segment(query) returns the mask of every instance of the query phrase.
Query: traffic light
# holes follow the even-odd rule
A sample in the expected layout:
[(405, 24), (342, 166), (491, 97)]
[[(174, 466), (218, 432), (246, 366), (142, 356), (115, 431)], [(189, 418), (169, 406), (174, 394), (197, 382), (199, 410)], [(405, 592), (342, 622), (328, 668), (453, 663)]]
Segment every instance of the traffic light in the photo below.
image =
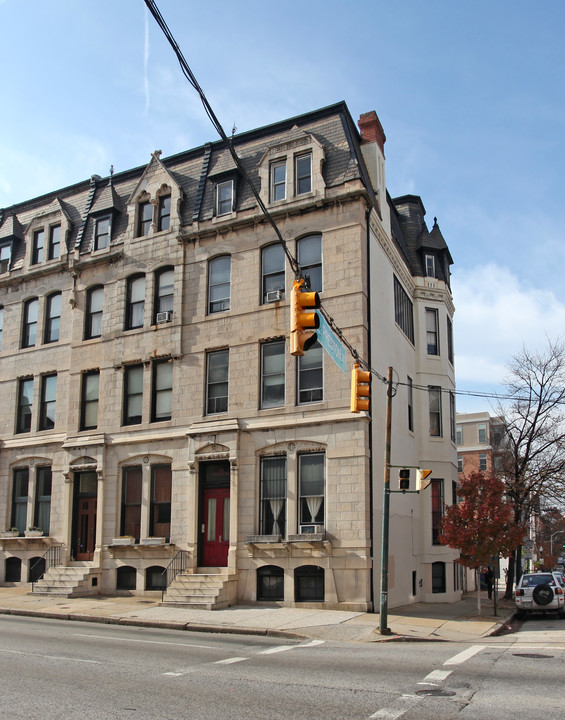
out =
[(370, 402), (370, 391), (371, 373), (368, 371), (360, 370), (360, 363), (355, 363), (352, 370), (351, 387), (351, 400), (350, 411), (353, 413), (358, 413), (361, 411), (368, 411)]
[(417, 490), (420, 491), (426, 489), (429, 485), (431, 481), (431, 477), (429, 480), (427, 478), (431, 475), (432, 471), (431, 469), (417, 469), (417, 480), (416, 484), (417, 486)]
[(410, 489), (410, 469), (406, 468), (402, 468), (399, 472), (399, 490), (405, 491)]
[(320, 307), (320, 300), (317, 292), (302, 292), (301, 288), (305, 280), (301, 279), (293, 282), (293, 286), (291, 294), (291, 324), (290, 333), (291, 355), (298, 356), (303, 356), (305, 351), (314, 345), (317, 340), (317, 335), (314, 329), (320, 328), (320, 320), (318, 315), (314, 310)]

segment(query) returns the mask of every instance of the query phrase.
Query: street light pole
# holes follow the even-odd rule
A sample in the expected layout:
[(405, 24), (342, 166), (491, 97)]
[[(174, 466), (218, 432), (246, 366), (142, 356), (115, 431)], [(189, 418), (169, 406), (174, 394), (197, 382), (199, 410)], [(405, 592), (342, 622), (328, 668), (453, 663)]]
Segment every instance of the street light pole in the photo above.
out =
[(383, 488), (382, 532), (381, 551), (380, 615), (379, 622), (379, 632), (383, 635), (390, 635), (392, 631), (388, 627), (388, 566), (389, 544), (389, 515), (390, 493), (390, 471), (391, 449), (391, 428), (392, 406), (392, 377), (393, 369), (389, 366), (387, 377), (387, 407), (386, 414), (385, 447), (384, 479)]
[(550, 536), (550, 553), (552, 557), (553, 555), (553, 538), (558, 535), (561, 534), (563, 534), (565, 531), (561, 530), (559, 530), (555, 532)]

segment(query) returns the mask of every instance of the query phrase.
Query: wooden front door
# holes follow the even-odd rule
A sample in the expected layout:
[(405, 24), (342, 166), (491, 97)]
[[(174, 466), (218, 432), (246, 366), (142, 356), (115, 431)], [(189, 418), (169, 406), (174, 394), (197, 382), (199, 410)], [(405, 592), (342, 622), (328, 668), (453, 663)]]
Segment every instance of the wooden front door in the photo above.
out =
[(230, 493), (229, 488), (209, 488), (203, 490), (203, 517), (202, 564), (206, 567), (227, 567), (229, 542), (229, 523)]
[(78, 504), (77, 513), (76, 532), (75, 543), (77, 560), (92, 560), (94, 555), (96, 534), (96, 521), (97, 497), (79, 497), (77, 500)]

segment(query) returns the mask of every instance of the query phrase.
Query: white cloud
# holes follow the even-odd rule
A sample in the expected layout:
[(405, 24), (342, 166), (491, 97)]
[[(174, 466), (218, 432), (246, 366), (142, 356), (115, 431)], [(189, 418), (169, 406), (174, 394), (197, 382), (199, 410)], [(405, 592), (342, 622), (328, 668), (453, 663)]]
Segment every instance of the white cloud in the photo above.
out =
[(455, 335), (456, 369), (458, 389), (468, 389), (474, 384), (494, 386), (503, 381), (506, 373), (505, 364), (524, 347), (543, 350), (547, 343), (547, 338), (555, 339), (565, 334), (565, 303), (550, 290), (527, 286), (507, 268), (492, 263), (467, 270), (457, 271), (454, 275), (452, 284), (456, 311), (454, 326)]

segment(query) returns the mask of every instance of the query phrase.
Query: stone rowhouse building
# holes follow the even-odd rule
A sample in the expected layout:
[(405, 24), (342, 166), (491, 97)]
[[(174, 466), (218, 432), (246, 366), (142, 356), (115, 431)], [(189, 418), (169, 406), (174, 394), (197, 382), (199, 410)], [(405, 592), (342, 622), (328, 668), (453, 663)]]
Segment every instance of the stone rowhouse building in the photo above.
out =
[[(77, 184), (0, 211), (1, 416), (0, 433), (0, 582), (27, 582), (48, 569), (34, 590), (74, 594), (159, 591), (177, 572), (164, 600), (214, 607), (259, 601), (365, 610), (378, 607), (386, 385), (373, 381), (371, 413), (350, 414), (350, 356), (346, 375), (318, 344), (299, 359), (289, 354), (289, 291), (293, 279), (280, 244), (222, 143), (214, 142), (166, 159), (155, 151), (147, 166)], [(437, 524), (456, 478), (452, 318), (454, 309), (449, 283), (450, 254), (436, 222), (429, 232), (420, 198), (409, 195), (392, 201), (385, 187), (384, 134), (374, 111), (361, 117), (358, 131), (344, 102), (233, 137), (234, 147), (314, 289), (353, 347), (385, 377), (389, 364), (395, 368), (392, 463), (433, 468), (432, 488), (420, 494), (392, 495), (389, 577), (389, 607), (414, 601), (457, 599), (460, 587), (452, 552), (437, 543)]]

